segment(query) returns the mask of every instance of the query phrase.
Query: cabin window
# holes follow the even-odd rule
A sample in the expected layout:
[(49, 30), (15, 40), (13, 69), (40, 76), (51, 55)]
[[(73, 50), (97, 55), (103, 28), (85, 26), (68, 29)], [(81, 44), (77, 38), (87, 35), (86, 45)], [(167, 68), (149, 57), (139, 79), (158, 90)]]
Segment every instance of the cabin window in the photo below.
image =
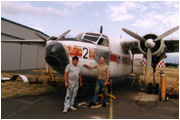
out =
[(121, 63), (121, 57), (119, 56), (117, 56), (117, 59), (118, 63)]

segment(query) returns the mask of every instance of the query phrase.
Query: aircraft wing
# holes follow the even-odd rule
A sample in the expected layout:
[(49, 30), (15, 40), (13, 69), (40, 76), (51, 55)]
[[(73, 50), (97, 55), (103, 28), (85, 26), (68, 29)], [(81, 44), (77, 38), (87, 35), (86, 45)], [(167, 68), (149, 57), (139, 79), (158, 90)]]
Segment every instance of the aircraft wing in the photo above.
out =
[(167, 53), (179, 52), (179, 39), (177, 38), (172, 38), (170, 39), (165, 39), (165, 42), (164, 42), (167, 48), (167, 52), (166, 50)]
[[(166, 38), (168, 39), (164, 39), (164, 43), (166, 46), (166, 53), (172, 53), (179, 52), (179, 39), (177, 38)], [(133, 54), (137, 54), (141, 53), (138, 47), (138, 43), (139, 41), (135, 39), (127, 39), (122, 41), (121, 40), (121, 44), (123, 48), (127, 50), (130, 49), (131, 49), (131, 50)]]
[(138, 48), (138, 42), (140, 41), (133, 39), (123, 39), (125, 40), (121, 41), (121, 46), (126, 50), (132, 49), (131, 50), (134, 55), (135, 54), (141, 53)]

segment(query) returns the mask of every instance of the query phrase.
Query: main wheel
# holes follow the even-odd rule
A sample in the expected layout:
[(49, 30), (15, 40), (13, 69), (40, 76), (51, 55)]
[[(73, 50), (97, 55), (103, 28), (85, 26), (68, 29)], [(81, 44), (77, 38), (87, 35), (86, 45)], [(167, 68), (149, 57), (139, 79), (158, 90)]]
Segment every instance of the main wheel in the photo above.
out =
[(159, 92), (159, 85), (160, 84), (156, 83), (155, 88), (155, 94), (158, 94)]
[(152, 92), (153, 87), (152, 83), (149, 83), (148, 86), (148, 93), (151, 94)]

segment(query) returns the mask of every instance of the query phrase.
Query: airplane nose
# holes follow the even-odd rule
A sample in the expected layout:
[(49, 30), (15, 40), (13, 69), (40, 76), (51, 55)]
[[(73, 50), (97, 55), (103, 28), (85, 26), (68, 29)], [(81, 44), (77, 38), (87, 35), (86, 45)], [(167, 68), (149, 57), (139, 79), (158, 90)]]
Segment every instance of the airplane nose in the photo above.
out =
[(45, 56), (46, 61), (50, 66), (52, 68), (60, 73), (63, 73), (67, 64), (69, 64), (69, 60), (68, 55), (66, 51), (64, 46), (60, 43), (58, 42), (52, 41), (48, 43), (47, 43), (46, 47)]

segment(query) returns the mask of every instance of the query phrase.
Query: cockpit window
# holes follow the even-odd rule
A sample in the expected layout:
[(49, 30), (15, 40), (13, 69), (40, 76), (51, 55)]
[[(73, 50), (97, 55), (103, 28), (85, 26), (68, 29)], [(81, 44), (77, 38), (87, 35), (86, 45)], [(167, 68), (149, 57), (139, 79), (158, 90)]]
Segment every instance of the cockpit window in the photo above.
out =
[(101, 45), (107, 47), (109, 47), (109, 41), (107, 36), (103, 34), (93, 33), (81, 33), (75, 37), (77, 38), (75, 39), (81, 39), (83, 42), (83, 40), (86, 41), (90, 41), (94, 43), (97, 43), (97, 45)]
[(84, 39), (85, 39), (95, 42), (98, 40), (98, 37), (92, 36), (84, 36), (83, 40)]

